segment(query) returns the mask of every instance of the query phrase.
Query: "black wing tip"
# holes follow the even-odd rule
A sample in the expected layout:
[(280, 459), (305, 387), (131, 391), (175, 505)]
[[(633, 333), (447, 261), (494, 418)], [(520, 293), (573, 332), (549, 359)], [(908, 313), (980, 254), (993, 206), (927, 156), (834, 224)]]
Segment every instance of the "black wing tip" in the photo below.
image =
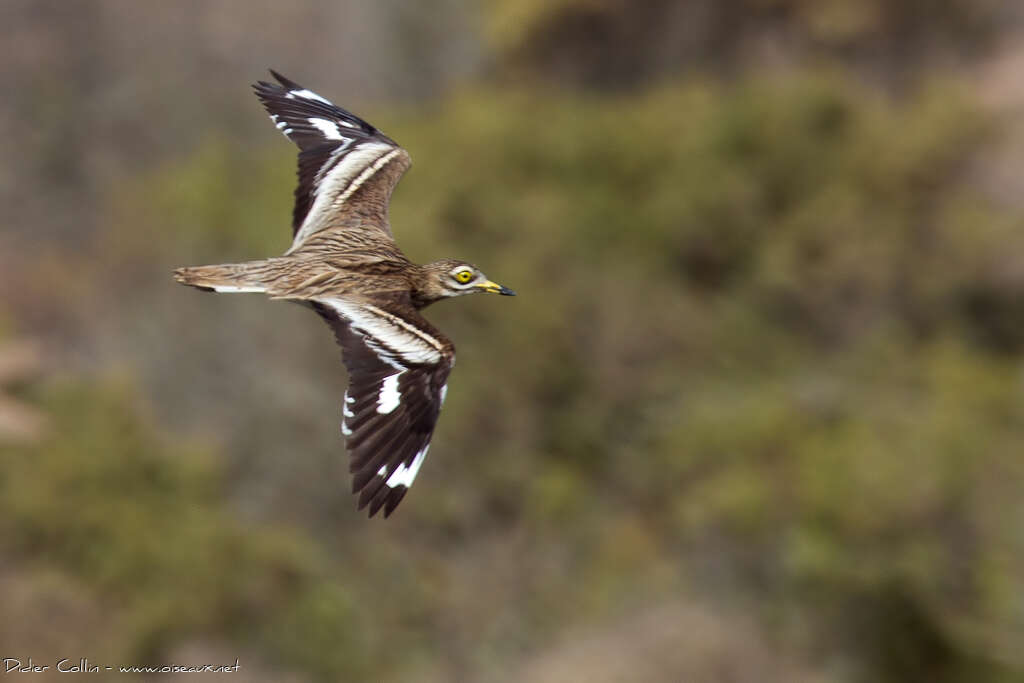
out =
[(259, 80), (251, 86), (261, 99), (266, 96), (283, 95), (290, 91), (306, 89), (303, 86), (282, 75), (273, 69), (268, 69), (269, 73), (279, 82), (275, 83), (263, 80)]
[(357, 503), (357, 511), (368, 507), (368, 518), (373, 518), (383, 507), (383, 517), (388, 518), (397, 507), (408, 491), (408, 487), (404, 485), (390, 487), (385, 484), (383, 477), (375, 475), (368, 484), (363, 487)]
[[(365, 136), (377, 136), (383, 141), (398, 147), (396, 143), (367, 121), (352, 112), (329, 101), (308, 88), (282, 75), (273, 69), (267, 69), (279, 83), (275, 83), (259, 80), (251, 86), (269, 114), (290, 116), (317, 116), (337, 119), (348, 124), (354, 124), (355, 128), (346, 129), (346, 134), (360, 132)], [(315, 95), (315, 100), (304, 97), (294, 98), (290, 94), (298, 91), (306, 91)], [(286, 107), (287, 111), (280, 110), (281, 106)]]
[[(354, 495), (365, 489), (374, 477), (379, 477), (379, 475), (375, 473), (369, 468), (364, 468), (359, 471), (352, 472), (352, 488), (351, 493)], [(361, 505), (366, 505), (362, 501)]]
[(388, 498), (384, 507), (384, 518), (388, 518), (397, 507), (408, 491), (408, 487), (401, 485), (391, 489)]
[(383, 518), (389, 518), (408, 491), (408, 487), (404, 485), (399, 485), (395, 487), (386, 487), (376, 495), (370, 505), (368, 518), (372, 518), (379, 511), (383, 508)]
[(273, 69), (268, 69), (269, 73), (284, 87), (290, 90), (295, 89), (303, 89), (303, 86), (283, 76), (278, 72)]

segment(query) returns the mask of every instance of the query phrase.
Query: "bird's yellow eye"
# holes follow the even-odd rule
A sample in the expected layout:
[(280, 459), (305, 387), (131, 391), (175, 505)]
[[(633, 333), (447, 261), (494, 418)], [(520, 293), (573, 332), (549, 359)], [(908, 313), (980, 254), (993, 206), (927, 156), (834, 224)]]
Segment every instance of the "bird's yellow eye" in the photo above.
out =
[(463, 270), (456, 273), (454, 277), (459, 283), (463, 284), (467, 283), (472, 279), (473, 275), (470, 270)]

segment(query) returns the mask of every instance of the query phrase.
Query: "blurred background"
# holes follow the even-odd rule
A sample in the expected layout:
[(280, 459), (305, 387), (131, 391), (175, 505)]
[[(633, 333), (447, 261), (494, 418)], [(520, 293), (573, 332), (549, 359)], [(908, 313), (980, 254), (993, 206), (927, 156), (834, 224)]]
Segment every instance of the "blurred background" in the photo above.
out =
[[(105, 665), (241, 663), (244, 681), (1024, 681), (1024, 7), (1010, 0), (445, 0), (437, 2), (6, 0), (0, 7), (3, 61), (0, 276), (0, 656), (51, 664), (63, 656)], [(456, 342), (460, 359), (427, 465), (393, 518), (368, 520), (356, 511), (338, 426), (345, 375), (330, 331), (309, 311), (253, 296), (209, 296), (174, 284), (172, 267), (265, 257), (288, 248), (295, 155), (249, 90), (270, 66), (365, 117), (409, 149), (415, 164), (395, 193), (391, 216), (399, 243), (413, 260), (464, 257), (519, 293), (516, 299), (475, 298), (434, 306), (427, 315)]]

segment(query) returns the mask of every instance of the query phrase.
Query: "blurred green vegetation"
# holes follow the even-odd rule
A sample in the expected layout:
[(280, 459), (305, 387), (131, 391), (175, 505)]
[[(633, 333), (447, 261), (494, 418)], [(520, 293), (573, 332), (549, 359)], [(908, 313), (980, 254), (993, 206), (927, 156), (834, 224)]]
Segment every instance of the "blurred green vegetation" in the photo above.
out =
[(571, 84), (598, 89), (634, 89), (639, 85), (687, 71), (724, 73), (767, 62), (836, 63), (889, 84), (914, 83), (923, 66), (979, 55), (997, 41), (1013, 16), (1012, 4), (998, 0), (774, 0), (646, 0), (640, 3), (617, 0), (488, 0), (484, 23), (489, 43), (496, 55), (497, 70), (507, 77)]
[[(521, 294), (516, 300), (475, 299), (431, 308), (427, 314), (456, 341), (461, 357), (428, 466), (394, 520), (366, 522), (346, 510), (348, 481), (338, 478), (327, 534), (241, 523), (229, 506), (223, 454), (160, 432), (132, 389), (103, 379), (47, 383), (29, 393), (54, 421), (53, 436), (36, 445), (0, 447), (0, 554), (73, 576), (114, 615), (102, 645), (115, 656), (156, 657), (190, 633), (209, 633), (259, 653), (269, 664), (325, 681), (398, 676), (494, 680), (519, 655), (539, 651), (568, 626), (607, 621), (636, 608), (697, 594), (753, 612), (773, 628), (779, 646), (834, 680), (1021, 681), (1024, 487), (1024, 282), (1016, 265), (1024, 243), (1020, 219), (995, 205), (970, 182), (972, 163), (999, 139), (999, 128), (955, 82), (929, 82), (900, 99), (886, 98), (835, 71), (722, 84), (697, 79), (628, 96), (569, 95), (536, 88), (461, 91), (422, 110), (363, 113), (410, 150), (416, 164), (397, 190), (391, 218), (400, 244), (413, 259), (463, 256)], [(285, 143), (242, 149), (213, 138), (179, 161), (121, 184), (107, 198), (109, 221), (96, 250), (108, 256), (80, 274), (102, 291), (129, 277), (142, 282), (138, 294), (166, 287), (166, 267), (186, 262), (254, 259), (286, 248), (293, 154)], [(267, 308), (227, 345), (187, 333), (192, 355), (248, 373), (235, 359), (274, 344), (275, 311)], [(204, 298), (201, 326), (215, 326), (235, 300)], [(342, 372), (333, 355), (322, 359), (325, 377)], [(260, 397), (248, 394), (238, 411), (259, 410)], [(330, 420), (307, 427), (334, 437)], [(310, 334), (330, 335), (309, 315)], [(169, 402), (193, 400), (186, 385)], [(302, 443), (287, 458), (303, 459)]]
[[(56, 569), (75, 582), (78, 598), (101, 604), (103, 628), (58, 643), (57, 652), (36, 654), (37, 661), (70, 648), (88, 653), (91, 660), (126, 664), (158, 664), (168, 645), (202, 633), (255, 643), (266, 656), (309, 671), (324, 680), (370, 675), (350, 594), (310, 538), (286, 528), (252, 528), (238, 522), (223, 499), (222, 474), (207, 447), (175, 441), (173, 449), (149, 420), (140, 416), (137, 393), (122, 382), (59, 382), (37, 391), (34, 398), (53, 417), (53, 433), (33, 446), (0, 446), (0, 526), (6, 559), (25, 562), (36, 576)], [(15, 638), (30, 652), (40, 634), (29, 630)]]

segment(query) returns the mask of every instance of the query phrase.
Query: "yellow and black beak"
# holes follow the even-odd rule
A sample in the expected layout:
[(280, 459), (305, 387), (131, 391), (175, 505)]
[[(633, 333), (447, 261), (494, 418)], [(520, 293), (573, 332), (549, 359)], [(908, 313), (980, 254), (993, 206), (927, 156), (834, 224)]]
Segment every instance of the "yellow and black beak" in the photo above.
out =
[(474, 286), (486, 292), (509, 296), (515, 296), (515, 292), (508, 288), (488, 280), (474, 285)]

